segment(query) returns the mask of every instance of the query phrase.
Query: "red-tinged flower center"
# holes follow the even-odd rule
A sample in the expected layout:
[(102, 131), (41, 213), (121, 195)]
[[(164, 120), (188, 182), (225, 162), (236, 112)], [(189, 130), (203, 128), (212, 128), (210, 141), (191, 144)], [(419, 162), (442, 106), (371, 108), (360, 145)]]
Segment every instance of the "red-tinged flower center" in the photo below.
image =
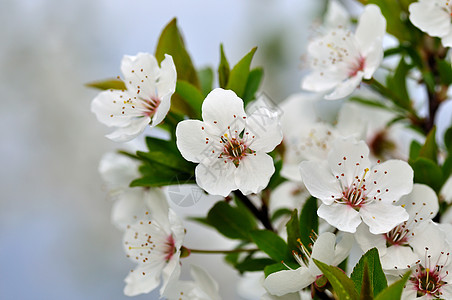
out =
[(152, 117), (155, 113), (161, 102), (161, 101), (158, 97), (152, 96), (151, 95), (150, 99), (142, 100), (143, 108), (144, 108), (143, 113), (144, 116)]
[[(366, 195), (367, 193), (365, 181), (365, 177), (369, 170), (370, 169), (366, 168), (362, 177), (360, 179), (357, 175), (355, 179), (352, 183), (350, 187), (344, 189), (342, 193), (342, 198), (336, 200), (337, 204), (338, 203), (346, 204), (357, 210), (363, 205), (368, 204), (368, 198)], [(341, 177), (336, 176), (338, 180)]]
[(171, 234), (167, 239), (165, 245), (166, 246), (165, 249), (164, 253), (166, 254), (165, 259), (168, 262), (172, 257), (176, 251), (174, 238), (173, 237)]
[(248, 147), (246, 142), (246, 138), (244, 138), (239, 135), (235, 137), (230, 137), (226, 132), (221, 138), (220, 144), (223, 144), (223, 150), (219, 157), (220, 158), (226, 158), (225, 163), (227, 163), (227, 160), (231, 161), (238, 168), (241, 159), (247, 155), (256, 153)]
[(360, 56), (358, 60), (357, 60), (355, 65), (352, 67), (350, 72), (349, 73), (349, 77), (353, 77), (357, 75), (357, 73), (364, 70), (365, 66), (365, 58), (361, 56)]
[(403, 246), (408, 245), (408, 236), (409, 230), (407, 229), (405, 224), (404, 223), (402, 224), (397, 226), (390, 231), (384, 235), (388, 246), (395, 245)]
[[(448, 283), (444, 280), (448, 275), (448, 271), (444, 271), (444, 266), (447, 264), (449, 253), (440, 252), (442, 254), (438, 257), (436, 262), (431, 262), (431, 257), (428, 253), (428, 248), (426, 248), (426, 252), (425, 267), (420, 263), (416, 266), (414, 276), (409, 279), (414, 285), (418, 297), (428, 295), (433, 298), (439, 299), (443, 298), (442, 293), (442, 287)], [(445, 260), (442, 264), (440, 261), (445, 255)]]

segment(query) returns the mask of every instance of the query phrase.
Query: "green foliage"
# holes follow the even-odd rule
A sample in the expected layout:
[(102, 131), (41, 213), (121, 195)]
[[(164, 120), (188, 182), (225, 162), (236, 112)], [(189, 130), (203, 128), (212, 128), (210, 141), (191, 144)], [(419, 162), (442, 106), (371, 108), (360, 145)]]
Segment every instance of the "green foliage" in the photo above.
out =
[(370, 278), (369, 269), (367, 261), (365, 261), (364, 265), (362, 281), (360, 296), (360, 300), (369, 300), (373, 299), (373, 288), (371, 284)]
[(288, 247), (290, 251), (299, 251), (299, 244), (297, 241), (302, 238), (301, 237), (299, 221), (298, 216), (298, 212), (296, 209), (292, 212), (291, 219), (286, 223), (287, 239)]
[(226, 88), (234, 91), (239, 97), (243, 99), (244, 94), (250, 72), (251, 61), (257, 49), (258, 48), (254, 48), (246, 55), (234, 66), (229, 75), (229, 78), (227, 82)]
[(277, 220), (281, 217), (287, 215), (291, 215), (292, 211), (292, 210), (285, 208), (281, 208), (277, 210), (276, 210), (271, 217), (271, 221), (273, 222)]
[(281, 160), (275, 161), (274, 159), (275, 171), (270, 180), (268, 186), (267, 184), (267, 189), (273, 190), (274, 189), (282, 183), (286, 181), (287, 180), (283, 177), (282, 177), (280, 173), (283, 165), (283, 160)]
[(387, 88), (391, 90), (397, 97), (393, 97), (392, 99), (396, 105), (405, 109), (409, 111), (411, 110), (411, 102), (408, 93), (406, 83), (406, 79), (409, 72), (412, 67), (406, 63), (403, 56), (400, 60), (399, 64), (395, 71), (394, 75), (386, 77)]
[(219, 86), (222, 88), (226, 88), (227, 85), (229, 80), (230, 68), (229, 63), (225, 55), (223, 46), (221, 43), (220, 48), (220, 63), (218, 69), (219, 82)]
[(223, 201), (219, 201), (213, 206), (208, 213), (207, 218), (208, 223), (222, 234), (227, 237), (233, 239), (250, 240), (250, 232), (257, 227), (255, 219), (250, 217), (250, 215), (239, 208), (231, 206), (231, 205)]
[(95, 81), (85, 84), (85, 86), (95, 88), (102, 90), (112, 89), (117, 90), (126, 90), (126, 88), (125, 84), (122, 80), (118, 79), (107, 79), (103, 80)]
[(397, 300), (401, 299), (402, 292), (405, 285), (405, 284), (410, 276), (411, 271), (409, 271), (399, 280), (395, 282), (385, 289), (375, 297), (375, 300)]
[(414, 140), (413, 140), (410, 145), (410, 150), (409, 159), (411, 160), (415, 160), (419, 155), (420, 151), (422, 147), (422, 145), (418, 142)]
[(436, 63), (437, 63), (438, 70), (440, 81), (443, 84), (448, 85), (452, 84), (452, 67), (449, 61), (446, 61), (441, 59), (437, 59)]
[[(378, 294), (387, 287), (387, 283), (385, 275), (382, 269), (379, 257), (378, 251), (375, 247), (366, 252), (355, 266), (351, 275), (351, 278), (354, 283), (355, 287), (358, 292), (362, 291), (364, 283), (364, 277), (367, 276), (368, 283), (373, 291), (372, 296), (376, 296)], [(366, 275), (365, 268), (367, 267), (369, 274)]]
[(201, 109), (204, 98), (203, 94), (195, 86), (188, 82), (182, 80), (178, 80), (176, 86), (176, 93), (185, 100), (185, 101), (190, 107), (193, 112), (193, 117), (200, 120), (201, 114)]
[(419, 157), (423, 157), (428, 159), (436, 163), (437, 161), (438, 149), (435, 136), (436, 134), (436, 127), (434, 126), (428, 134), (426, 138), (426, 140), (419, 152)]
[(248, 77), (245, 88), (243, 96), (243, 100), (245, 104), (245, 105), (255, 98), (255, 95), (260, 85), (263, 78), (264, 72), (262, 68), (255, 68), (250, 71)]
[(317, 266), (327, 278), (333, 288), (338, 300), (358, 300), (359, 298), (358, 294), (355, 289), (355, 286), (352, 280), (340, 269), (336, 267), (325, 264), (317, 260), (313, 259), (314, 262)]
[(283, 239), (273, 232), (268, 230), (255, 230), (250, 232), (251, 237), (253, 241), (258, 247), (261, 250), (266, 253), (269, 257), (278, 262), (283, 261), (292, 261), (293, 259), (290, 253), (288, 246)]
[(444, 143), (449, 153), (452, 153), (452, 127), (451, 127), (447, 129), (444, 135)]
[(300, 232), (301, 236), (300, 237), (302, 243), (307, 246), (312, 242), (310, 238), (313, 232), (318, 233), (318, 228), (317, 205), (317, 201), (314, 197), (310, 197), (306, 202), (303, 207), (301, 213), (299, 222), (300, 228)]
[(204, 97), (211, 91), (213, 87), (213, 83), (214, 75), (212, 68), (208, 67), (207, 67), (200, 70), (198, 70), (198, 77), (200, 81), (201, 87), (201, 91)]
[(266, 267), (270, 265), (275, 264), (275, 261), (271, 259), (267, 258), (258, 258), (246, 257), (243, 261), (236, 264), (235, 267), (240, 273), (249, 272), (259, 271), (263, 271)]
[(410, 161), (410, 164), (413, 169), (414, 173), (414, 183), (422, 183), (428, 185), (438, 193), (442, 185), (443, 180), (443, 176), (441, 168), (437, 164), (431, 160), (421, 157), (419, 157), (413, 161)]

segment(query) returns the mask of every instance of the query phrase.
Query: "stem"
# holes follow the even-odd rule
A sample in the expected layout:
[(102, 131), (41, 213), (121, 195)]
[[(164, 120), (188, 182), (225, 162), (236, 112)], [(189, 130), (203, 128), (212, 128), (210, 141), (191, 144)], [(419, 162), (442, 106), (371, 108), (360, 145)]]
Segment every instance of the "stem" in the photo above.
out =
[(186, 248), (192, 253), (207, 254), (222, 254), (235, 253), (250, 252), (254, 252), (260, 250), (258, 249), (242, 249), (224, 250), (210, 250), (194, 249), (190, 249)]
[(269, 230), (274, 231), (273, 227), (270, 221), (268, 213), (268, 208), (266, 205), (262, 205), (261, 209), (259, 210), (250, 200), (247, 196), (243, 195), (243, 193), (238, 190), (237, 190), (233, 192), (237, 197), (250, 211), (262, 224), (265, 228)]

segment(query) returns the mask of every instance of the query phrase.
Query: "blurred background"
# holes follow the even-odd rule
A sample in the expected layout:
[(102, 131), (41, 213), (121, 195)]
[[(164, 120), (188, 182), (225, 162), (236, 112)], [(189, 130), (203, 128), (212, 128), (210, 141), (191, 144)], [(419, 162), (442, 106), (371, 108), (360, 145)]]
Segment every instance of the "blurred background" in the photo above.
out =
[[(125, 256), (122, 247), (122, 234), (110, 222), (111, 205), (97, 170), (102, 155), (121, 146), (103, 138), (109, 129), (97, 122), (90, 110), (90, 102), (98, 92), (84, 87), (85, 82), (118, 76), (121, 58), (125, 54), (134, 55), (139, 52), (154, 52), (159, 33), (173, 17), (177, 17), (187, 46), (196, 67), (211, 66), (216, 70), (219, 60), (219, 44), (223, 42), (230, 64), (234, 64), (254, 46), (259, 46), (254, 64), (263, 66), (265, 71), (263, 90), (276, 102), (299, 90), (302, 60), (306, 42), (316, 29), (312, 24), (319, 15), (323, 1), (309, 0), (194, 0), (190, 1), (118, 0), (2, 0), (0, 4), (0, 93), (1, 97), (0, 122), (1, 141), (0, 146), (0, 299), (127, 299), (123, 294), (123, 280), (133, 265)], [(223, 264), (221, 255), (193, 255), (182, 262), (185, 266), (199, 261), (219, 283), (224, 299), (240, 299), (235, 288), (238, 277), (235, 271)], [(199, 248), (218, 249), (229, 246), (215, 232), (187, 222), (187, 245)], [(193, 207), (176, 209), (183, 215), (202, 215), (214, 202), (202, 200)], [(153, 293), (136, 299), (158, 299), (158, 293)], [(188, 280), (185, 270), (183, 277)]]

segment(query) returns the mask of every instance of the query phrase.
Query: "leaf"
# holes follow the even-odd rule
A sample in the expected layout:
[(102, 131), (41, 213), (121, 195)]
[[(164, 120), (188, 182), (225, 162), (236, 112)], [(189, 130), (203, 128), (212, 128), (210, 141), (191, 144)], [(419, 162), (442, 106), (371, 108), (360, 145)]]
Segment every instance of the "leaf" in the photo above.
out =
[(430, 160), (422, 157), (421, 157), (409, 162), (414, 171), (414, 183), (422, 183), (428, 185), (438, 193), (443, 183), (443, 176), (441, 168), (437, 164)]
[(233, 239), (250, 240), (250, 231), (254, 230), (257, 226), (255, 220), (248, 218), (248, 215), (238, 208), (230, 206), (229, 204), (223, 201), (219, 201), (213, 206), (208, 213), (207, 217), (208, 223), (220, 232), (220, 233), (229, 238)]
[(452, 174), (452, 152), (450, 152), (443, 164), (441, 169), (443, 174), (443, 182), (445, 182)]
[(401, 299), (402, 292), (405, 285), (410, 276), (411, 271), (409, 271), (399, 280), (390, 285), (389, 287), (384, 290), (380, 293), (378, 295), (375, 299), (376, 300), (397, 300)]
[[(185, 47), (182, 37), (178, 28), (176, 18), (173, 18), (163, 30), (161, 34), (156, 48), (155, 57), (159, 63), (163, 60), (166, 53), (172, 56), (176, 68), (178, 80), (183, 80), (188, 82), (200, 90), (200, 85), (199, 80), (191, 59)], [(172, 98), (171, 110), (174, 111), (192, 116), (192, 112), (190, 106), (186, 103), (183, 100), (179, 95), (173, 95)]]
[(333, 288), (336, 295), (339, 300), (355, 300), (360, 299), (355, 289), (353, 281), (349, 278), (346, 275), (342, 270), (336, 267), (325, 264), (315, 259), (312, 259), (315, 263), (322, 272), (328, 279)]
[(376, 100), (368, 99), (357, 97), (352, 97), (348, 100), (355, 102), (368, 106), (380, 108), (392, 111), (392, 109), (383, 104), (380, 100)]
[(102, 90), (112, 89), (117, 90), (126, 90), (126, 87), (123, 81), (119, 79), (106, 79), (104, 80), (95, 81), (88, 83), (86, 83), (85, 86), (95, 88)]
[(236, 264), (235, 267), (240, 273), (249, 272), (260, 271), (264, 270), (265, 267), (269, 265), (275, 264), (275, 261), (271, 259), (267, 258), (254, 258), (248, 257), (243, 260), (243, 261)]
[(271, 258), (276, 261), (289, 261), (293, 259), (291, 255), (289, 255), (290, 252), (288, 247), (284, 240), (275, 233), (271, 231), (267, 230), (255, 230), (250, 233), (252, 239), (259, 249), (266, 253)]
[(446, 147), (447, 148), (449, 153), (452, 153), (452, 127), (451, 127), (447, 129), (444, 135), (444, 143)]
[(212, 90), (213, 82), (213, 78), (214, 76), (212, 68), (208, 67), (207, 67), (200, 70), (198, 70), (198, 76), (200, 81), (201, 87), (201, 91), (204, 97)]
[(438, 149), (435, 136), (436, 134), (436, 127), (434, 126), (428, 134), (425, 141), (424, 145), (422, 147), (419, 152), (419, 157), (423, 157), (428, 159), (436, 163), (437, 161)]
[(437, 59), (436, 63), (437, 63), (438, 70), (440, 79), (442, 84), (448, 85), (452, 84), (452, 67), (450, 63), (450, 62), (443, 60)]
[(244, 93), (243, 97), (244, 105), (248, 104), (251, 100), (255, 99), (255, 95), (261, 83), (261, 81), (263, 77), (263, 73), (264, 73), (262, 68), (255, 68), (249, 72), (248, 78), (246, 84)]
[(312, 243), (310, 237), (312, 234), (312, 232), (318, 232), (318, 228), (317, 205), (317, 201), (314, 197), (310, 197), (303, 206), (300, 217), (300, 222), (299, 220), (300, 226), (301, 242), (306, 246)]
[(411, 110), (411, 103), (407, 89), (406, 85), (406, 81), (407, 75), (411, 68), (405, 61), (404, 56), (400, 60), (398, 67), (397, 67), (393, 76), (387, 76), (387, 86), (393, 93), (397, 95), (397, 97), (391, 98), (397, 106), (401, 107), (407, 110)]
[(297, 242), (300, 238), (301, 236), (300, 232), (300, 228), (297, 209), (296, 209), (292, 212), (291, 219), (287, 222), (286, 226), (287, 236), (287, 240), (288, 246), (290, 251), (298, 251), (299, 247), (299, 243)]
[(199, 120), (201, 116), (201, 111), (202, 104), (204, 100), (204, 97), (199, 90), (199, 89), (194, 86), (188, 82), (183, 80), (178, 80), (176, 86), (176, 93), (184, 99), (185, 101), (191, 108), (195, 114), (194, 117)]
[(410, 145), (409, 158), (411, 160), (416, 160), (414, 159), (418, 158), (420, 151), (422, 147), (422, 145), (418, 142), (414, 140), (413, 140)]
[(290, 215), (292, 212), (293, 211), (287, 208), (281, 208), (277, 210), (276, 210), (273, 214), (271, 218), (272, 223), (281, 217), (286, 215)]
[(220, 63), (218, 69), (219, 80), (219, 84), (221, 88), (226, 88), (226, 87), (228, 83), (230, 71), (230, 67), (227, 59), (224, 52), (223, 44), (220, 44)]
[(275, 161), (275, 171), (270, 179), (270, 180), (267, 186), (267, 189), (271, 189), (272, 190), (274, 189), (282, 183), (288, 180), (283, 177), (282, 177), (280, 173), (283, 165), (283, 160), (273, 161)]
[(374, 298), (373, 295), (373, 288), (371, 284), (369, 270), (367, 261), (365, 258), (364, 263), (364, 265), (362, 281), (360, 296), (360, 300), (371, 300)]
[(231, 71), (229, 75), (229, 79), (227, 83), (226, 88), (234, 91), (239, 97), (243, 99), (243, 97), (248, 78), (249, 77), (251, 61), (257, 48), (255, 47), (236, 64)]
[(369, 281), (373, 291), (373, 296), (375, 296), (387, 287), (387, 282), (386, 277), (382, 269), (379, 257), (378, 251), (376, 248), (372, 248), (363, 255), (359, 261), (355, 266), (351, 275), (351, 279), (354, 281), (355, 287), (358, 292), (362, 290), (362, 286), (363, 276), (365, 276), (364, 268), (367, 265), (369, 272)]
[(181, 173), (174, 170), (171, 170), (169, 173), (155, 172), (156, 174), (141, 177), (141, 178), (133, 180), (130, 185), (132, 187), (140, 186), (151, 187), (158, 187), (172, 185), (181, 184), (182, 181), (184, 185), (185, 184), (193, 184), (197, 182), (195, 180), (192, 174)]

